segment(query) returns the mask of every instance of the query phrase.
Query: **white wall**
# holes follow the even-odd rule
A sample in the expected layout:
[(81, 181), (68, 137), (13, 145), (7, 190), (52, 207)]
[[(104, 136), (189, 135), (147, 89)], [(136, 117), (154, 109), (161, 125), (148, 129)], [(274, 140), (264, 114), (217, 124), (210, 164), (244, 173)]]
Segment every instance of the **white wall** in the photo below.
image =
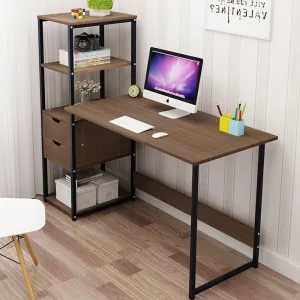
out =
[[(262, 232), (263, 262), (294, 279), (300, 282), (300, 241), (299, 237), (300, 219), (300, 138), (300, 125), (298, 121), (299, 113), (300, 71), (300, 21), (297, 16), (300, 12), (300, 3), (296, 0), (274, 0), (273, 11), (272, 38), (271, 42), (205, 30), (205, 1), (191, 0), (133, 0), (127, 1), (119, 0), (116, 5), (116, 10), (138, 14), (138, 83), (143, 86), (149, 47), (155, 46), (204, 58), (204, 70), (201, 87), (201, 110), (218, 115), (215, 104), (217, 100), (224, 110), (233, 111), (236, 104), (242, 101), (247, 102), (246, 121), (247, 125), (278, 135), (279, 141), (267, 146)], [(257, 162), (257, 150), (250, 150), (243, 153), (203, 165), (200, 172), (200, 198), (202, 202), (252, 226), (254, 221)], [(191, 195), (191, 166), (148, 147), (139, 146), (138, 168), (144, 173), (187, 195)], [(123, 36), (129, 32), (122, 25), (120, 32), (116, 26), (113, 30), (109, 29), (109, 46), (118, 50), (121, 56), (129, 57), (130, 52), (128, 48), (129, 37)], [(128, 71), (113, 71), (120, 81), (110, 83), (110, 95), (115, 95), (120, 90), (125, 91), (130, 82), (123, 77)], [(119, 162), (113, 162), (112, 168), (128, 177), (128, 160), (123, 159)], [(150, 201), (148, 196), (142, 194), (145, 200)]]
[[(299, 215), (300, 207), (300, 141), (299, 104), (300, 62), (300, 21), (297, 17), (300, 12), (299, 0), (274, 0), (272, 42), (214, 32), (205, 31), (205, 0), (115, 0), (115, 10), (138, 14), (138, 83), (143, 86), (149, 47), (155, 46), (202, 57), (205, 63), (201, 86), (201, 110), (217, 115), (215, 101), (219, 102), (224, 110), (232, 111), (238, 102), (247, 101), (246, 121), (248, 125), (279, 135), (279, 141), (267, 147), (266, 169), (263, 214), (263, 229), (264, 261), (283, 272), (290, 277), (300, 281), (297, 265), (300, 265)], [(85, 5), (86, 0), (48, 0), (42, 1), (28, 0), (25, 7), (20, 6), (17, 0), (10, 0), (3, 4), (6, 13), (0, 20), (3, 37), (0, 53), (3, 60), (0, 82), (1, 97), (0, 124), (1, 145), (0, 150), (0, 196), (33, 196), (35, 192), (41, 192), (40, 130), (37, 25), (36, 15), (41, 14), (69, 11), (72, 7)], [(257, 150), (236, 155), (201, 166), (200, 183), (200, 200), (248, 224), (253, 225), (256, 178)], [(191, 167), (169, 156), (147, 147), (139, 146), (139, 169), (169, 186), (190, 196), (191, 190)], [(124, 25), (113, 25), (106, 29), (106, 42), (112, 49), (114, 55), (130, 59), (130, 26)], [(57, 106), (67, 102), (67, 79), (61, 75), (46, 71), (47, 93), (47, 102)], [(47, 23), (45, 31), (46, 60), (56, 60), (59, 48), (66, 45), (66, 27)], [(107, 91), (110, 96), (125, 93), (130, 83), (130, 68), (107, 72)], [(110, 164), (111, 168), (116, 170), (126, 177), (129, 169), (129, 159), (121, 159)], [(62, 171), (53, 165), (50, 169), (51, 176), (58, 176)]]

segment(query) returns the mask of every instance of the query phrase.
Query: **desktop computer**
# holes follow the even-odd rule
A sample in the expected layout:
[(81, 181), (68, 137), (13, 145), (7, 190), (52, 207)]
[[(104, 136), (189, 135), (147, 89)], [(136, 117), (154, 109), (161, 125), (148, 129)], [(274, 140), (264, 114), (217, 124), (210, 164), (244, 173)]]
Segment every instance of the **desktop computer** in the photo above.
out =
[(155, 48), (151, 48), (150, 51), (149, 59), (143, 96), (154, 101), (165, 104), (176, 109), (163, 112), (159, 114), (172, 119), (175, 119), (189, 115), (191, 113), (196, 113), (198, 106), (198, 94), (201, 75), (203, 63), (203, 59), (189, 56), (168, 51)]
[[(143, 96), (149, 99), (176, 108), (174, 109), (158, 113), (171, 119), (177, 119), (197, 112), (198, 104), (198, 94), (203, 62), (202, 59), (172, 52), (151, 47), (148, 65), (144, 90)], [(141, 121), (125, 116), (123, 116), (109, 122), (138, 134), (150, 130), (155, 127)], [(168, 133), (160, 132), (153, 135), (154, 139), (168, 136)]]

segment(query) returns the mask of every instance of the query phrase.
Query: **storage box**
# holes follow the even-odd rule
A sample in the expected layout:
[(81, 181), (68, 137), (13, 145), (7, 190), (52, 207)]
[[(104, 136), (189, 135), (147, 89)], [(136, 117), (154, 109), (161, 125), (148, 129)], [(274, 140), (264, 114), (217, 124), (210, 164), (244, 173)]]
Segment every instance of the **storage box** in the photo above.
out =
[(230, 122), (230, 134), (234, 135), (235, 136), (243, 136), (244, 134), (244, 126), (245, 128), (244, 120), (238, 121), (237, 121), (233, 119), (231, 119)]
[(224, 115), (220, 117), (220, 125), (219, 130), (223, 132), (229, 133), (230, 123), (230, 119), (231, 119), (234, 117), (228, 114), (224, 114)]
[[(77, 188), (77, 211), (79, 211), (96, 205), (97, 201), (96, 202), (97, 196), (97, 186), (93, 184), (90, 184)], [(55, 180), (56, 184), (56, 199), (63, 203), (69, 207), (71, 207), (71, 184), (67, 182), (65, 178), (60, 178), (62, 179)]]
[(119, 195), (118, 192), (119, 179), (115, 178), (115, 177), (108, 173), (104, 173), (103, 177), (96, 182), (97, 188), (97, 203), (99, 204), (104, 203), (111, 200), (117, 199)]

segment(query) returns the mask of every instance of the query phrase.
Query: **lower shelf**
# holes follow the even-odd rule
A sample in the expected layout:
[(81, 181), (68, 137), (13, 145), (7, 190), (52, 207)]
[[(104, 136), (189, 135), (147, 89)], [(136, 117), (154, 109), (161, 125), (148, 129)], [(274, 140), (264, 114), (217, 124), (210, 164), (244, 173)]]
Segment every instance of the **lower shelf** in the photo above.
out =
[[(89, 214), (102, 209), (127, 201), (132, 199), (129, 192), (119, 188), (119, 198), (111, 200), (101, 204), (99, 204), (77, 212), (78, 217)], [(72, 215), (71, 210), (72, 209), (56, 199), (56, 195), (54, 194), (53, 194), (47, 197), (46, 198), (47, 202), (49, 203), (62, 212), (71, 217)]]
[(70, 208), (61, 202), (56, 199), (56, 194), (51, 194), (50, 196), (46, 197), (47, 202), (49, 203), (62, 212), (68, 215), (69, 216), (71, 216), (71, 208)]

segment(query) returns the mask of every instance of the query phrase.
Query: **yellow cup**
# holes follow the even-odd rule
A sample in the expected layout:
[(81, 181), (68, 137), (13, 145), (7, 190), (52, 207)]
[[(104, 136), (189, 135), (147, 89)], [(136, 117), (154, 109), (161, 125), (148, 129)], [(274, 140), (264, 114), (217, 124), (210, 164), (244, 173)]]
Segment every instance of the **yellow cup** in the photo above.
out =
[(233, 117), (234, 116), (227, 114), (222, 115), (224, 116), (220, 116), (220, 123), (219, 130), (223, 132), (229, 133), (230, 129), (230, 121)]

